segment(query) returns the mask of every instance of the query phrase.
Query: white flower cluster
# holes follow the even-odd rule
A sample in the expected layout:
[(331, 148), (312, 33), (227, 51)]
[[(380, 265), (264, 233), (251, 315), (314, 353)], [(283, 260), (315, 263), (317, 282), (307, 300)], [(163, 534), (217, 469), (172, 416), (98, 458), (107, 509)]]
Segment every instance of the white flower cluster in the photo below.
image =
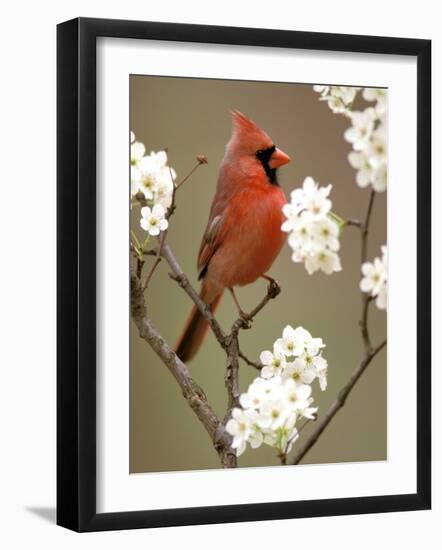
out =
[(340, 247), (339, 238), (339, 224), (332, 218), (331, 211), (332, 202), (328, 197), (333, 186), (319, 187), (312, 177), (307, 177), (304, 181), (302, 188), (295, 189), (291, 194), (291, 202), (283, 206), (283, 212), (287, 219), (282, 225), (281, 230), (289, 233), (288, 242), (293, 251), (292, 260), (296, 263), (304, 263), (305, 267), (310, 275), (321, 269), (325, 274), (331, 274), (342, 269), (338, 252)]
[(382, 192), (386, 190), (387, 184), (387, 133), (386, 126), (387, 104), (387, 93), (385, 89), (371, 88), (363, 88), (362, 97), (368, 102), (374, 102), (373, 106), (368, 107), (362, 111), (353, 111), (351, 107), (360, 88), (354, 87), (314, 86), (314, 90), (321, 94), (320, 100), (327, 100), (330, 109), (335, 113), (345, 114), (351, 121), (351, 127), (346, 130), (344, 136), (347, 141), (352, 144), (353, 150), (348, 156), (349, 162), (356, 171), (356, 182), (358, 186), (364, 188), (371, 185), (375, 191)]
[(388, 294), (387, 285), (387, 248), (385, 245), (381, 247), (382, 253), (382, 258), (376, 257), (373, 262), (367, 262), (363, 264), (361, 269), (363, 276), (362, 280), (360, 282), (360, 288), (362, 292), (370, 293), (372, 297), (376, 297), (376, 306), (382, 310), (386, 310), (387, 306), (387, 298)]
[(363, 111), (353, 111), (349, 115), (352, 125), (344, 134), (345, 139), (353, 145), (353, 151), (349, 153), (348, 159), (352, 167), (356, 170), (356, 182), (358, 186), (363, 188), (371, 185), (376, 192), (385, 192), (387, 185), (387, 142), (386, 119), (386, 90), (365, 88), (362, 93), (365, 100), (370, 102), (375, 101), (375, 106), (367, 108)]
[(141, 227), (151, 235), (157, 235), (168, 227), (166, 216), (167, 208), (171, 205), (176, 175), (174, 169), (168, 166), (167, 151), (151, 152), (148, 156), (143, 143), (136, 141), (135, 134), (131, 131), (131, 196), (135, 201), (140, 198), (145, 206), (141, 210), (142, 217), (140, 223)]
[(260, 360), (263, 365), (260, 376), (255, 379), (249, 387), (247, 392), (240, 396), (240, 408), (233, 409), (231, 418), (225, 428), (233, 437), (232, 445), (238, 456), (244, 452), (248, 443), (253, 448), (257, 448), (263, 443), (275, 448), (281, 453), (287, 454), (298, 437), (296, 423), (299, 418), (316, 419), (317, 408), (311, 406), (313, 402), (311, 384), (317, 378), (323, 391), (327, 387), (327, 362), (322, 355), (322, 350), (325, 346), (321, 338), (313, 338), (309, 332), (301, 327), (295, 329), (286, 325), (281, 338), (277, 339), (273, 346), (273, 351), (263, 351), (260, 356)]
[(320, 99), (322, 101), (326, 101), (330, 109), (335, 113), (348, 113), (351, 106), (355, 99), (357, 93), (360, 88), (354, 87), (328, 86), (316, 85), (313, 87), (315, 91), (321, 94)]

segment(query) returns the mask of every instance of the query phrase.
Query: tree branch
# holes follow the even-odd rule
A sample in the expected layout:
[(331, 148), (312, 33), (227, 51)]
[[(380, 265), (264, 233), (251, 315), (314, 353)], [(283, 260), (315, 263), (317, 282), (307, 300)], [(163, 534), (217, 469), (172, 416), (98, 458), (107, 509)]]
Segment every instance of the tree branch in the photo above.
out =
[[(251, 323), (256, 316), (265, 306), (269, 301), (275, 298), (280, 294), (281, 290), (275, 280), (269, 279), (266, 295), (252, 311), (245, 317), (241, 316), (236, 320), (232, 326), (231, 332), (227, 339), (227, 364), (225, 382), (228, 394), (228, 409), (223, 422), (226, 423), (230, 417), (233, 408), (239, 405), (240, 390), (239, 385), (239, 357), (246, 358), (241, 352), (239, 346), (239, 333), (241, 329), (247, 329), (251, 328)], [(260, 370), (260, 366), (252, 365)], [(248, 359), (248, 364), (253, 364)]]
[(240, 349), (238, 354), (241, 359), (248, 365), (260, 371), (261, 370), (263, 366), (262, 364), (251, 360), (250, 360)]
[(198, 155), (197, 158), (197, 162), (187, 175), (175, 186), (175, 189), (178, 190), (193, 174), (198, 168), (200, 166), (203, 164), (207, 164), (208, 162), (207, 157), (203, 155)]
[[(252, 321), (256, 316), (266, 305), (269, 301), (276, 298), (280, 293), (281, 289), (275, 280), (271, 279), (267, 287), (267, 293), (261, 301), (248, 315), (248, 320)], [(243, 325), (239, 328), (249, 328)], [(239, 324), (242, 318), (241, 317), (237, 322)]]
[(373, 359), (382, 349), (386, 344), (386, 340), (385, 340), (373, 350), (366, 355), (364, 357), (359, 366), (353, 373), (349, 380), (339, 393), (337, 398), (320, 422), (315, 430), (298, 450), (293, 457), (292, 464), (298, 464), (307, 453), (315, 444), (323, 432), (337, 413), (344, 405), (348, 396), (359, 379)]
[(239, 377), (239, 359), (240, 355), (239, 340), (239, 334), (240, 330), (250, 328), (250, 323), (254, 318), (270, 300), (275, 298), (280, 292), (280, 288), (275, 281), (270, 281), (268, 286), (266, 295), (256, 307), (251, 312), (246, 319), (239, 317), (233, 324), (230, 334), (226, 334), (218, 323), (209, 306), (204, 303), (197, 292), (192, 286), (177, 261), (169, 245), (164, 244), (162, 251), (162, 255), (166, 260), (171, 270), (170, 277), (176, 281), (184, 290), (198, 308), (209, 324), (218, 342), (225, 351), (227, 356), (225, 383), (228, 395), (227, 410), (222, 423), (225, 425), (231, 416), (231, 412), (234, 407), (238, 406), (240, 394)]
[(227, 356), (225, 380), (225, 384), (228, 396), (227, 411), (223, 421), (225, 425), (230, 417), (233, 408), (239, 406), (240, 389), (239, 384), (239, 349), (238, 334), (239, 328), (237, 329), (232, 329), (231, 333), (228, 337), (228, 345), (226, 350)]
[(371, 190), (366, 214), (364, 223), (361, 227), (361, 265), (367, 261), (367, 254), (368, 234), (372, 211), (375, 197), (376, 193), (374, 190)]
[(227, 468), (236, 467), (237, 461), (235, 452), (231, 448), (231, 437), (226, 431), (224, 426), (211, 407), (203, 390), (192, 378), (186, 366), (178, 357), (168, 345), (153, 325), (146, 315), (146, 309), (142, 286), (136, 275), (131, 273), (131, 315), (139, 331), (140, 337), (146, 341), (166, 366), (175, 379), (182, 391), (183, 396), (206, 430), (220, 458), (222, 465)]
[(145, 291), (148, 286), (157, 267), (161, 261), (162, 250), (164, 246), (167, 234), (167, 229), (162, 232), (160, 239), (159, 240), (159, 245), (155, 256), (155, 260), (151, 268), (151, 269), (147, 275), (142, 287), (142, 290)]
[[(368, 315), (369, 305), (372, 299), (370, 295), (366, 293), (362, 293), (362, 309), (361, 318), (359, 323), (363, 342), (366, 354), (372, 349), (372, 346), (368, 328)], [(361, 267), (367, 260), (368, 233), (372, 210), (376, 192), (371, 190), (369, 201), (364, 223), (361, 226)]]
[[(298, 464), (307, 453), (315, 444), (323, 432), (339, 410), (343, 407), (349, 394), (365, 370), (379, 351), (386, 345), (386, 340), (381, 343), (377, 348), (373, 349), (372, 346), (368, 326), (368, 315), (369, 305), (373, 298), (368, 294), (362, 293), (362, 306), (361, 317), (359, 323), (364, 349), (364, 356), (359, 366), (353, 373), (346, 385), (341, 389), (336, 400), (331, 406), (314, 431), (296, 453), (292, 461), (293, 464)], [(368, 234), (372, 211), (376, 192), (371, 190), (365, 218), (363, 223), (347, 221), (347, 224), (356, 226), (360, 228), (361, 238), (361, 265), (367, 261), (367, 256)]]
[(223, 349), (227, 349), (228, 344), (226, 335), (214, 316), (209, 306), (203, 302), (198, 293), (192, 286), (177, 261), (168, 244), (164, 244), (162, 251), (162, 255), (166, 260), (172, 272), (169, 276), (180, 285), (188, 295), (208, 322), (215, 336)]

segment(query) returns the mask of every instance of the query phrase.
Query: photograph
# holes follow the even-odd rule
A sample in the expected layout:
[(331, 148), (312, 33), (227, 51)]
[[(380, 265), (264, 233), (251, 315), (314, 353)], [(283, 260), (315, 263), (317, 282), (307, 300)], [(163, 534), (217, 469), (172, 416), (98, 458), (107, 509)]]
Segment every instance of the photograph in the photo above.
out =
[(388, 460), (387, 399), (387, 199), (388, 89), (324, 83), (248, 81), (130, 74), (127, 199), (131, 217), (127, 235), (130, 264), (128, 282), (131, 299), (130, 338), (130, 473), (179, 472), (226, 468), (278, 467)]

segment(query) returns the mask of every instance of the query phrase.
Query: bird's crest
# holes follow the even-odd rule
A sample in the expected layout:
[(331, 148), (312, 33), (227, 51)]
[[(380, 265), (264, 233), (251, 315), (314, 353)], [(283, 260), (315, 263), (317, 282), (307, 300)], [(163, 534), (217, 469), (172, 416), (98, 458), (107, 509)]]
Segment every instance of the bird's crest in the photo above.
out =
[(242, 144), (248, 146), (257, 150), (263, 148), (270, 147), (273, 143), (271, 139), (266, 132), (259, 127), (256, 123), (239, 111), (235, 110), (230, 110), (233, 122), (233, 132), (232, 137), (240, 140)]

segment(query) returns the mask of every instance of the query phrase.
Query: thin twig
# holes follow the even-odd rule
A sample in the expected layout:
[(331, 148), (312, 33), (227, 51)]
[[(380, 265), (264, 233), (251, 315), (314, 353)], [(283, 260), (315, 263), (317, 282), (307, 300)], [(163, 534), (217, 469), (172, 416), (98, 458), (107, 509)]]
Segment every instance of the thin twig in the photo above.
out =
[(248, 365), (258, 370), (261, 370), (263, 366), (262, 364), (251, 360), (250, 360), (240, 349), (238, 354), (241, 359)]
[(353, 373), (349, 380), (339, 393), (337, 398), (335, 401), (321, 420), (315, 430), (297, 451), (292, 460), (292, 464), (298, 464), (307, 453), (315, 444), (318, 440), (320, 436), (340, 409), (344, 406), (347, 398), (351, 391), (374, 357), (383, 349), (386, 344), (386, 340), (385, 340), (363, 358), (363, 359), (358, 367)]
[[(267, 293), (261, 301), (248, 315), (248, 321), (252, 321), (256, 316), (266, 305), (269, 301), (276, 298), (280, 293), (281, 289), (275, 280), (271, 280), (267, 287)], [(247, 327), (241, 326), (239, 328), (245, 328)]]
[[(308, 417), (303, 423), (297, 430), (298, 434), (302, 432), (305, 427), (309, 424), (311, 420)], [(315, 419), (316, 421), (316, 418)]]
[(373, 189), (370, 194), (366, 215), (364, 223), (361, 227), (361, 265), (366, 262), (367, 258), (368, 231), (375, 197), (376, 193)]
[(147, 275), (145, 280), (142, 286), (144, 292), (146, 290), (155, 271), (157, 267), (161, 261), (162, 249), (163, 249), (167, 234), (167, 229), (162, 232), (161, 236), (159, 239), (159, 245), (157, 249), (155, 260), (153, 264), (151, 269)]
[(294, 441), (299, 437), (299, 434), (307, 424), (310, 420), (306, 419), (299, 429), (295, 431), (291, 438), (287, 441), (283, 451), (279, 453), (278, 457), (281, 461), (281, 465), (287, 465), (289, 450)]
[[(368, 328), (368, 313), (371, 297), (369, 293), (362, 293), (361, 300), (362, 298), (362, 311), (359, 323), (365, 351), (367, 354), (372, 348), (372, 346)], [(377, 194), (373, 189), (371, 192), (364, 222), (361, 226), (361, 265), (363, 265), (367, 260), (368, 233), (375, 196)]]
[(359, 324), (361, 331), (361, 335), (364, 347), (366, 353), (370, 352), (372, 348), (371, 340), (368, 327), (368, 318), (369, 306), (373, 298), (368, 294), (364, 294), (362, 297), (362, 309), (361, 318)]
[(141, 279), (143, 267), (145, 262), (138, 257), (137, 259), (136, 266), (136, 275), (138, 279)]
[(214, 316), (209, 306), (204, 303), (197, 291), (193, 288), (188, 279), (182, 270), (170, 248), (166, 243), (163, 247), (162, 254), (172, 271), (171, 278), (175, 280), (184, 290), (188, 295), (208, 322), (215, 336), (222, 347), (226, 349), (228, 344), (226, 340), (226, 335)]
[(362, 224), (361, 223), (359, 220), (349, 219), (345, 221), (345, 225), (350, 226), (352, 226), (360, 228)]
[(197, 162), (187, 175), (175, 186), (176, 190), (178, 190), (193, 174), (202, 164), (207, 164), (207, 159), (208, 158), (203, 155), (198, 155), (197, 158)]

